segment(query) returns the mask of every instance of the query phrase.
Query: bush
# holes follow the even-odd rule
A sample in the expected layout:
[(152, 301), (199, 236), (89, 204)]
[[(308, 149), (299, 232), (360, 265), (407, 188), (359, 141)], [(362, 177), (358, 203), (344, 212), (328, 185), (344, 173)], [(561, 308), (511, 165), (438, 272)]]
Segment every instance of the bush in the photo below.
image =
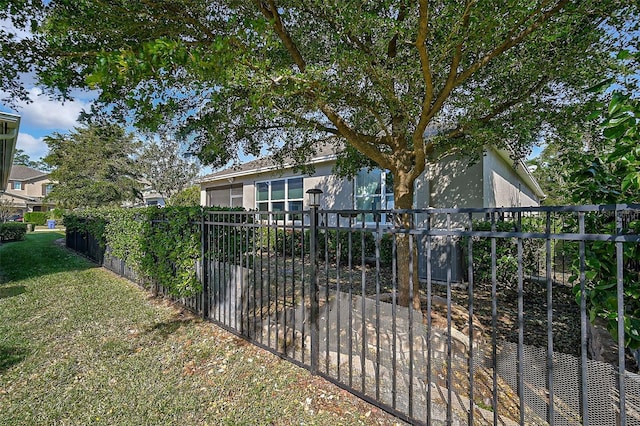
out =
[(24, 240), (27, 229), (27, 224), (23, 223), (8, 222), (6, 223), (0, 223), (0, 241), (15, 241)]
[[(498, 284), (515, 285), (518, 269), (517, 238), (496, 238), (496, 277)], [(491, 238), (473, 237), (473, 262), (474, 280), (478, 282), (492, 282)], [(537, 265), (538, 253), (545, 241), (528, 238), (522, 240), (523, 252), (522, 264), (524, 273), (533, 273)], [(497, 221), (496, 226), (496, 232), (515, 232), (515, 223), (508, 221)], [(479, 220), (473, 222), (473, 231), (491, 231), (491, 222)], [(521, 231), (526, 232), (535, 230), (536, 226), (535, 219), (523, 218)], [(466, 249), (468, 241), (465, 237), (463, 245)]]
[(24, 221), (27, 222), (32, 223), (38, 226), (41, 226), (46, 225), (47, 220), (49, 215), (47, 212), (29, 212), (24, 214)]
[[(349, 234), (351, 234), (351, 258), (352, 264), (360, 264), (363, 260), (363, 254), (365, 258), (375, 258), (376, 254), (376, 233), (369, 231), (344, 231), (330, 230), (319, 234), (318, 243), (319, 257), (324, 260), (327, 254), (330, 261), (336, 261), (338, 256), (338, 248), (340, 248), (340, 262), (345, 265), (349, 260)], [(382, 234), (380, 238), (380, 262), (383, 266), (392, 264), (393, 237), (389, 234)], [(363, 247), (363, 238), (364, 240), (364, 250)]]

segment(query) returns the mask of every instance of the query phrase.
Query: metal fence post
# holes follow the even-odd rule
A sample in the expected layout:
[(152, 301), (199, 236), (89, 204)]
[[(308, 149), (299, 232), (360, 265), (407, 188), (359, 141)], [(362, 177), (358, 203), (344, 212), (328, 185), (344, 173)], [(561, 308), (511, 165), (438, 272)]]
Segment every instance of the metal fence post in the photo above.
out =
[(310, 284), (310, 309), (311, 355), (311, 374), (317, 374), (319, 365), (319, 309), (318, 263), (318, 249), (317, 245), (318, 237), (318, 206), (312, 205), (310, 208), (310, 255), (311, 261)]
[(206, 219), (207, 213), (203, 210), (201, 213), (201, 263), (202, 271), (201, 269), (202, 291), (202, 316), (205, 320), (209, 318), (210, 305), (209, 282), (209, 275), (208, 271), (209, 263), (207, 258), (209, 249), (208, 245), (209, 239), (208, 227)]

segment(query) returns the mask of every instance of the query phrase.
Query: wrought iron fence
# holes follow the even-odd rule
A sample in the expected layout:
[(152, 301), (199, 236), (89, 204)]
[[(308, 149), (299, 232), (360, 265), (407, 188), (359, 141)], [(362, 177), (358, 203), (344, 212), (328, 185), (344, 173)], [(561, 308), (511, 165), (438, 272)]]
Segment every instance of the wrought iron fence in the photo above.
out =
[[(197, 265), (204, 292), (181, 302), (205, 318), (321, 376), (413, 424), (640, 424), (640, 378), (632, 350), (640, 314), (636, 296), (640, 290), (638, 205), (535, 208), (437, 209), (383, 212), (341, 211), (267, 212), (207, 212), (201, 222), (202, 259)], [(400, 304), (403, 288), (409, 292), (410, 306)]]

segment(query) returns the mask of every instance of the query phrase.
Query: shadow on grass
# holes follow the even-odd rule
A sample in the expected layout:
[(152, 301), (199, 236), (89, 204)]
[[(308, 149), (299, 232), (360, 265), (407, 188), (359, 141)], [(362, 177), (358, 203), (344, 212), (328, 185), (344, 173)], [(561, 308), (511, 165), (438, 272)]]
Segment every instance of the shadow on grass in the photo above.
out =
[[(98, 265), (59, 244), (59, 240), (64, 238), (64, 234), (56, 232), (26, 234), (26, 239), (22, 241), (3, 243), (0, 247), (0, 283), (38, 277), (60, 272), (79, 271), (99, 267)], [(0, 298), (7, 292), (10, 287), (4, 289), (0, 288)], [(9, 294), (8, 298), (16, 294)]]
[(0, 287), (0, 299), (7, 298), (19, 295), (25, 292), (26, 291), (26, 287), (21, 285), (15, 285), (17, 286)]
[(164, 339), (168, 337), (172, 334), (176, 332), (183, 326), (188, 325), (193, 322), (193, 318), (188, 318), (178, 317), (180, 318), (175, 318), (155, 324), (155, 325), (147, 329), (148, 334), (156, 334), (159, 338)]
[(18, 347), (11, 347), (0, 345), (0, 373), (6, 370), (12, 366), (22, 361), (27, 357), (28, 351), (22, 348)]

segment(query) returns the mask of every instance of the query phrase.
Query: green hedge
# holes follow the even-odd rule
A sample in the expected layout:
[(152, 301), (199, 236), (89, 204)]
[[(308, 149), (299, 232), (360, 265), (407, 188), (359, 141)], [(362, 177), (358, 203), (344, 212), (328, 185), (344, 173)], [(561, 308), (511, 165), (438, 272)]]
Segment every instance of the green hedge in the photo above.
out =
[(41, 226), (46, 225), (49, 214), (46, 212), (29, 212), (24, 214), (24, 221), (30, 223), (32, 223), (39, 226)]
[(11, 222), (5, 223), (0, 223), (0, 241), (15, 241), (24, 240), (27, 229), (27, 224), (23, 223)]
[[(173, 294), (180, 297), (193, 295), (201, 291), (201, 285), (196, 275), (196, 263), (200, 255), (201, 247), (201, 234), (200, 227), (203, 211), (202, 207), (168, 207), (160, 209), (155, 207), (132, 209), (113, 208), (107, 209), (93, 209), (64, 214), (64, 222), (67, 232), (87, 232), (93, 235), (103, 247), (109, 247), (109, 254), (124, 261), (129, 267), (148, 279), (159, 283)], [(205, 211), (216, 211), (229, 209), (212, 208)], [(231, 218), (244, 215), (220, 215)], [(221, 252), (212, 257), (220, 258)]]

